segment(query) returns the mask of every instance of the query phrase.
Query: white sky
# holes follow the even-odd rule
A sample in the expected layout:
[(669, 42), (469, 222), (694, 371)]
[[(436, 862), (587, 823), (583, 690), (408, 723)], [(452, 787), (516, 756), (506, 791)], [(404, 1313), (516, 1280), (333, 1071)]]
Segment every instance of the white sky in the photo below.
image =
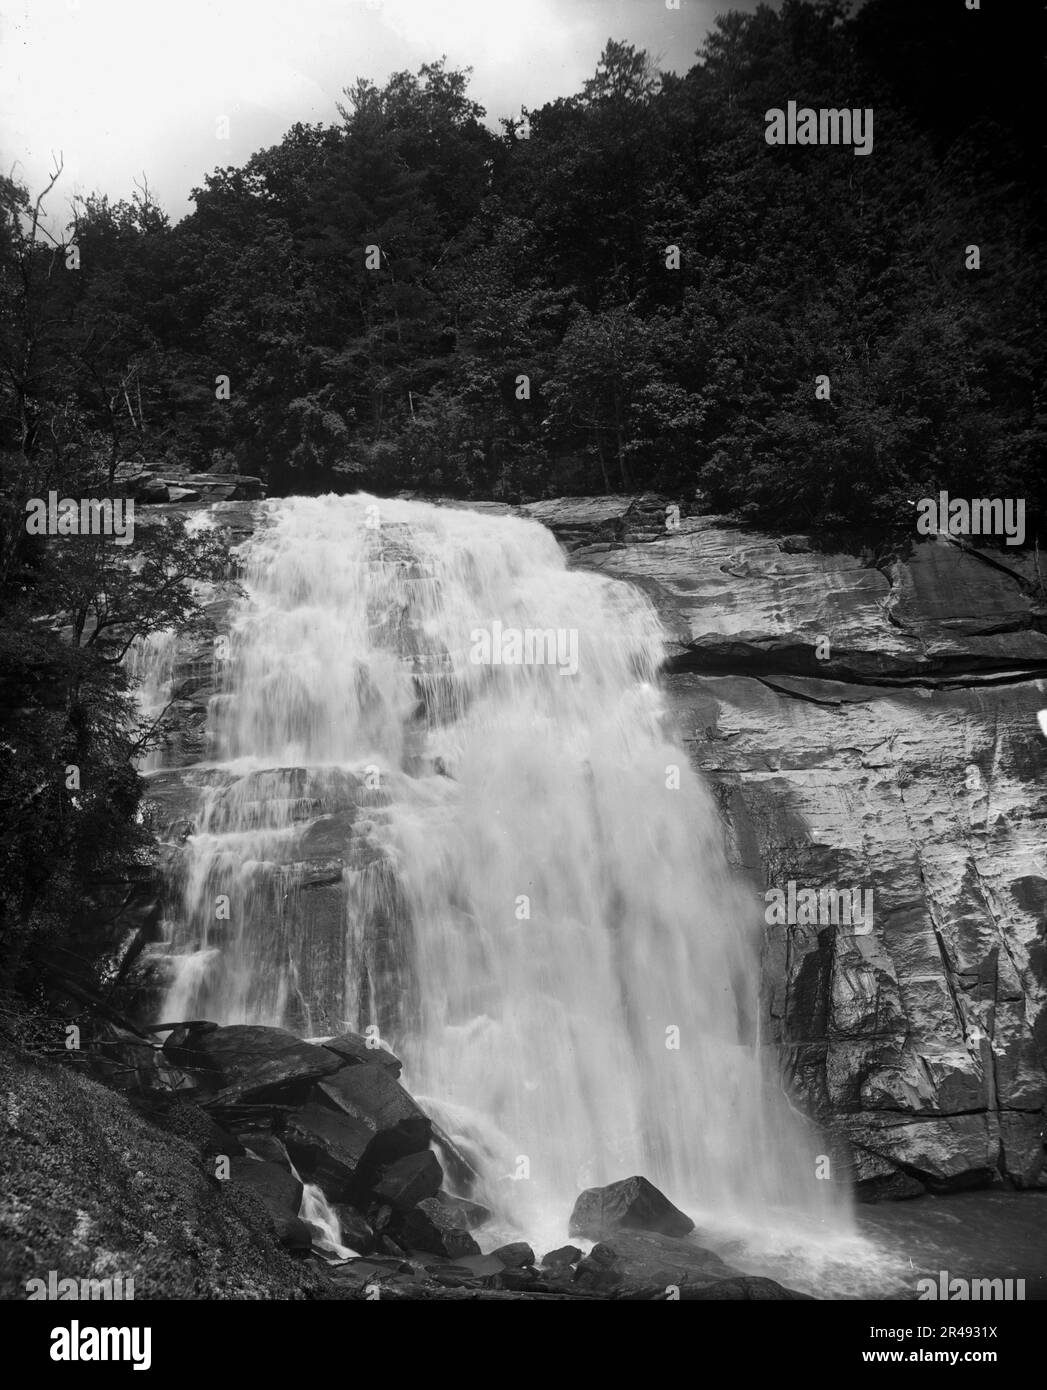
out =
[[(106, 192), (113, 198), (128, 197), (144, 171), (159, 202), (177, 219), (190, 209), (189, 191), (217, 167), (241, 163), (256, 150), (276, 143), (294, 122), (335, 122), (342, 89), (363, 75), (382, 85), (390, 73), (447, 55), (450, 65), (474, 67), (470, 95), (487, 109), (489, 121), (576, 91), (592, 73), (608, 36), (648, 49), (663, 68), (685, 72), (716, 13), (728, 8), (755, 9), (756, 0), (680, 0), (680, 10), (667, 10), (665, 0), (0, 0), (0, 163), (36, 189), (48, 175), (53, 152), (63, 152), (65, 172), (52, 201), (52, 218), (58, 222), (73, 193)], [(215, 125), (220, 115), (229, 117), (229, 140), (218, 140)]]

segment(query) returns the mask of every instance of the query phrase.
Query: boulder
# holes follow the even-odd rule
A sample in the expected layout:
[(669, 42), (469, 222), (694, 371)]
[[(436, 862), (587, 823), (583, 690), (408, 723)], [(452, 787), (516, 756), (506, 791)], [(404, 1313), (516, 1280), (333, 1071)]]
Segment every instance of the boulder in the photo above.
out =
[(615, 1249), (605, 1244), (599, 1243), (594, 1246), (589, 1255), (582, 1259), (577, 1265), (574, 1276), (576, 1285), (581, 1289), (604, 1293), (616, 1289), (622, 1281), (622, 1274), (617, 1266), (617, 1255)]
[(672, 1236), (685, 1236), (694, 1229), (694, 1222), (671, 1203), (662, 1193), (643, 1177), (636, 1176), (601, 1187), (584, 1190), (576, 1201), (569, 1223), (569, 1234), (597, 1240), (608, 1234), (625, 1229), (657, 1232)]
[(393, 1216), (393, 1208), (388, 1205), (378, 1205), (370, 1208), (368, 1212), (369, 1219), (376, 1233), (383, 1233), (390, 1224)]
[(304, 1042), (288, 1031), (280, 1028), (246, 1025), (233, 1025), (212, 1029), (201, 1035), (191, 1034), (177, 1045), (180, 1054), (189, 1054), (198, 1058), (196, 1066), (207, 1074), (219, 1087), (211, 1102), (219, 1105), (286, 1097), (290, 1091), (305, 1091), (316, 1078), (336, 1073), (343, 1064), (341, 1059), (326, 1049)]
[[(383, 1066), (349, 1065), (319, 1083), (319, 1088), (332, 1104), (346, 1115), (369, 1129), (373, 1139), (368, 1159), (377, 1166), (390, 1163), (401, 1157), (427, 1150), (432, 1134), (431, 1123), (411, 1097)], [(335, 1054), (327, 1052), (334, 1059)]]
[(130, 495), (135, 502), (143, 504), (161, 504), (169, 501), (169, 492), (167, 484), (155, 475), (147, 473), (140, 473), (127, 479), (126, 484)]
[(209, 1034), (218, 1031), (219, 1025), (208, 1021), (188, 1021), (171, 1026), (162, 1049), (173, 1064), (183, 1067), (199, 1070), (205, 1066), (207, 1060), (203, 1045), (204, 1038)]
[(400, 1219), (400, 1231), (409, 1248), (445, 1256), (453, 1260), (462, 1256), (477, 1255), (481, 1253), (479, 1245), (467, 1231), (456, 1224), (454, 1215), (434, 1198), (426, 1198)]
[(474, 1230), (487, 1222), (492, 1214), (490, 1210), (480, 1204), (463, 1197), (450, 1194), (442, 1190), (434, 1198), (454, 1216), (456, 1225), (468, 1230)]
[(723, 1262), (716, 1254), (690, 1242), (655, 1233), (619, 1231), (610, 1242), (597, 1243), (587, 1257), (578, 1262), (574, 1276), (575, 1288), (619, 1299), (646, 1301), (670, 1298), (757, 1299), (800, 1299), (808, 1297), (767, 1279), (751, 1279)]
[(362, 1214), (354, 1207), (344, 1204), (334, 1204), (333, 1209), (339, 1222), (343, 1244), (361, 1254), (367, 1254), (375, 1247), (376, 1241), (375, 1232)]
[(752, 1276), (738, 1276), (738, 1277), (680, 1289), (680, 1299), (686, 1301), (814, 1301), (810, 1296), (781, 1285), (771, 1279)]
[(383, 1167), (379, 1171), (377, 1180), (371, 1185), (371, 1192), (375, 1199), (390, 1206), (396, 1211), (406, 1211), (422, 1200), (436, 1196), (443, 1180), (443, 1171), (435, 1154), (429, 1149), (420, 1152), (406, 1155)]
[(303, 1247), (301, 1227), (306, 1225), (298, 1217), (302, 1195), (302, 1183), (286, 1169), (276, 1164), (247, 1157), (233, 1157), (229, 1159), (230, 1169), (228, 1182), (248, 1189), (263, 1203), (273, 1220), (280, 1242), (293, 1248), (308, 1248), (312, 1239), (307, 1228)]
[(373, 1131), (361, 1122), (314, 1100), (288, 1117), (283, 1140), (295, 1166), (304, 1177), (320, 1186), (330, 1202), (352, 1201), (360, 1189), (358, 1172), (374, 1137)]
[(400, 1076), (402, 1069), (402, 1063), (391, 1051), (381, 1046), (374, 1047), (361, 1035), (351, 1032), (345, 1033), (323, 1040), (322, 1045), (344, 1059), (348, 1064), (361, 1064), (378, 1065), (386, 1068), (394, 1079)]
[(581, 1249), (572, 1245), (565, 1245), (547, 1253), (543, 1258), (541, 1262), (542, 1267), (546, 1269), (563, 1269), (575, 1264), (583, 1257)]
[(491, 1252), (492, 1256), (498, 1259), (506, 1268), (515, 1269), (535, 1265), (535, 1259), (534, 1250), (525, 1242), (517, 1242), (504, 1245)]
[(280, 1166), (290, 1172), (290, 1160), (282, 1140), (276, 1135), (270, 1132), (258, 1133), (248, 1132), (240, 1132), (240, 1138), (245, 1146), (255, 1158)]
[(678, 1287), (708, 1283), (737, 1276), (740, 1272), (727, 1264), (715, 1253), (693, 1243), (656, 1233), (618, 1230), (608, 1243), (593, 1248), (613, 1253), (613, 1267), (620, 1276), (620, 1285), (624, 1292), (631, 1289)]
[(376, 1237), (375, 1248), (379, 1254), (402, 1259), (406, 1252), (406, 1246), (388, 1234), (383, 1234)]

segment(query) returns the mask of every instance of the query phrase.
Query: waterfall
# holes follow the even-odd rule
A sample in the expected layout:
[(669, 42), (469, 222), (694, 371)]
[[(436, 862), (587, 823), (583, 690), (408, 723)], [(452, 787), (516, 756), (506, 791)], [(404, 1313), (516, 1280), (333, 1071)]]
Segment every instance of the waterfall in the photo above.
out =
[(652, 604), (636, 587), (568, 568), (551, 532), (519, 517), (365, 496), (330, 496), (267, 502), (257, 531), (240, 549), (243, 597), (234, 605), (206, 733), (212, 758), (185, 770), (203, 803), (175, 867), (180, 902), (165, 949), (173, 973), (163, 1015), (286, 1025), (304, 1036), (371, 1027), (405, 1060), (404, 1082), (480, 1169), (484, 1200), (520, 1231), (564, 1227), (580, 1189), (642, 1173), (694, 1216), (752, 1228), (793, 1216), (829, 1228), (840, 1221), (840, 1188), (815, 1176), (820, 1142), (788, 1104), (759, 1031), (760, 909), (730, 873), (714, 803), (668, 723), (657, 678), (665, 638)]
[[(357, 1252), (343, 1244), (341, 1228), (337, 1215), (319, 1186), (304, 1181), (299, 1215), (313, 1230), (313, 1248), (329, 1259), (340, 1260), (357, 1256)], [(300, 1176), (292, 1163), (291, 1172), (301, 1180)]]

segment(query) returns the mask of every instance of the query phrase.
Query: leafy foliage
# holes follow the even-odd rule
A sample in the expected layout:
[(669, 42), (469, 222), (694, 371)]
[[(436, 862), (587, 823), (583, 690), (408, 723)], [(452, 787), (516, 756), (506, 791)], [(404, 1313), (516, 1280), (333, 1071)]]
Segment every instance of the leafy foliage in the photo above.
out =
[[(107, 445), (109, 460), (133, 455), (261, 473), (274, 493), (367, 487), (380, 492), (405, 487), (512, 498), (576, 491), (662, 488), (781, 525), (911, 522), (911, 498), (944, 487), (958, 495), (1025, 495), (1031, 516), (1042, 509), (1042, 288), (1042, 223), (1034, 173), (1036, 114), (1014, 59), (1037, 48), (1028, 21), (900, 0), (871, 0), (852, 14), (843, 0), (784, 0), (780, 9), (722, 15), (685, 76), (658, 73), (648, 55), (612, 38), (583, 89), (491, 131), (468, 93), (468, 74), (439, 62), (346, 88), (338, 124), (294, 127), (279, 145), (205, 178), (192, 214), (172, 228), (142, 189), (128, 205), (90, 197), (77, 207), (81, 272), (50, 269), (34, 292), (70, 319), (59, 345), (35, 353), (27, 380), (15, 381), (7, 430), (39, 431), (33, 401), (59, 404)], [(764, 112), (791, 99), (810, 106), (874, 108), (874, 154), (858, 159), (849, 147), (768, 147)], [(815, 376), (831, 380), (830, 400), (815, 400)], [(966, 269), (968, 244), (980, 246), (982, 269)], [(218, 374), (230, 377), (230, 400), (215, 399)]]

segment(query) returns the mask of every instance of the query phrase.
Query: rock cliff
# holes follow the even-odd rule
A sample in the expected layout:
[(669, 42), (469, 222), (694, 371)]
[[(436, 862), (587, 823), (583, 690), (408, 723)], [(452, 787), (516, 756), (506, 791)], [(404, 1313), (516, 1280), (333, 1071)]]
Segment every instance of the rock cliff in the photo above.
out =
[(728, 827), (733, 857), (750, 875), (763, 908), (766, 890), (788, 886), (873, 890), (872, 929), (820, 922), (767, 925), (764, 956), (768, 1036), (781, 1046), (796, 1091), (852, 1151), (855, 1175), (866, 1195), (905, 1195), (1006, 1180), (1020, 1187), (1047, 1186), (1042, 1135), (1047, 1094), (1047, 745), (1036, 716), (1047, 704), (1047, 607), (1035, 556), (974, 549), (941, 536), (918, 542), (902, 553), (856, 538), (773, 537), (710, 517), (684, 519), (670, 531), (658, 499), (561, 499), (525, 509), (559, 534), (575, 563), (644, 587), (671, 635), (666, 680), (671, 707), (692, 759), (714, 786)]

